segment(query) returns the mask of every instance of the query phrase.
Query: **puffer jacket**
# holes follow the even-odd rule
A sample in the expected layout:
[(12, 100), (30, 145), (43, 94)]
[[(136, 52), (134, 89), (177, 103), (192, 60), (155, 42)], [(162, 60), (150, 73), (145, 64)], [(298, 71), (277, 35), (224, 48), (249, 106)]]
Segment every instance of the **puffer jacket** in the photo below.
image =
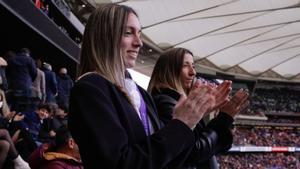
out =
[(51, 144), (43, 144), (35, 150), (30, 156), (28, 160), (31, 169), (83, 169), (83, 167), (82, 162), (72, 157), (65, 154), (50, 151)]

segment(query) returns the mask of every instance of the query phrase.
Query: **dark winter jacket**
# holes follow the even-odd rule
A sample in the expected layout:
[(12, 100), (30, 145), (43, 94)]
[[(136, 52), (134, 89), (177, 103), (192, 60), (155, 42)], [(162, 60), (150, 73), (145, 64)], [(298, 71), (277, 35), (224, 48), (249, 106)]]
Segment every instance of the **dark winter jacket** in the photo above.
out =
[(23, 54), (19, 54), (17, 55), (12, 57), (8, 59), (8, 65), (6, 69), (7, 76), (9, 84), (9, 89), (27, 91), (31, 89), (32, 83), (35, 79), (37, 75), (37, 69), (33, 59), (29, 56), (27, 56)]
[(56, 100), (55, 101), (55, 96), (57, 93), (57, 83), (56, 76), (54, 72), (46, 69), (44, 69), (46, 85), (46, 102), (55, 102)]
[(69, 98), (71, 89), (73, 86), (73, 81), (70, 77), (69, 75), (65, 74), (59, 74), (57, 77), (58, 92), (57, 101), (58, 104), (67, 105), (68, 105)]
[[(206, 168), (213, 169), (217, 168), (215, 157), (212, 156), (222, 152), (225, 152), (230, 149), (232, 144), (233, 138), (230, 128), (232, 124), (233, 120), (230, 116), (224, 113), (220, 113), (217, 117), (212, 120), (206, 125), (203, 120), (199, 122), (193, 131), (196, 139), (196, 143), (190, 154), (189, 158), (186, 160), (185, 165), (187, 167), (198, 168)], [(164, 88), (159, 91), (155, 90), (152, 94), (155, 103), (157, 107), (160, 119), (166, 124), (172, 119), (172, 115), (175, 105), (180, 98), (180, 94), (175, 91), (170, 89)]]
[(146, 91), (139, 87), (138, 88), (145, 102), (147, 109), (147, 113), (151, 122), (155, 132), (151, 135), (147, 136), (140, 118), (135, 109), (129, 101), (124, 93), (115, 85), (101, 76), (95, 73), (91, 73), (86, 75), (76, 82), (71, 91), (70, 100), (70, 109), (68, 125), (71, 131), (72, 135), (79, 147), (84, 167), (90, 169), (97, 169), (101, 168), (106, 169), (167, 169), (174, 169), (184, 161), (188, 150), (194, 146), (194, 135), (190, 128), (182, 122), (178, 120), (171, 120), (163, 129), (160, 121), (159, 121), (155, 106), (152, 99)]

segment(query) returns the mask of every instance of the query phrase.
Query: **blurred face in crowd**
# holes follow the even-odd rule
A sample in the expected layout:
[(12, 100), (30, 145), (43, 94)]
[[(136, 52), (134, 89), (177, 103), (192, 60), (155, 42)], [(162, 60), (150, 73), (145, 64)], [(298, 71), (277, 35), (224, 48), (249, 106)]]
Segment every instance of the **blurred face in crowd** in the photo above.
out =
[(141, 34), (141, 28), (140, 23), (137, 16), (135, 14), (131, 13), (129, 13), (127, 22), (124, 33), (121, 40), (121, 51), (124, 62), (125, 67), (128, 68), (134, 67), (138, 54), (140, 47), (142, 47)]
[(81, 159), (81, 158), (78, 145), (76, 144), (74, 148), (75, 148), (75, 152), (76, 152), (75, 158), (79, 159), (80, 161)]
[(59, 72), (61, 74), (67, 74), (67, 69), (65, 68), (61, 68)]
[(36, 62), (36, 64), (38, 68), (42, 68), (42, 66), (43, 64), (41, 59), (37, 59)]
[(61, 118), (65, 118), (63, 117), (67, 116), (68, 113), (63, 110), (64, 109), (58, 108), (58, 110), (55, 115)]
[(48, 113), (47, 109), (41, 108), (43, 109), (39, 109), (37, 113), (38, 113), (38, 115), (41, 120), (45, 119), (49, 117), (49, 111)]
[(196, 72), (194, 66), (193, 56), (189, 53), (185, 53), (183, 61), (182, 70), (181, 68), (180, 78), (183, 88), (188, 89), (191, 87), (193, 80), (196, 74)]
[(77, 144), (73, 138), (70, 138), (69, 141), (69, 147), (70, 151), (69, 152), (71, 155), (72, 156), (78, 160), (81, 161), (81, 158), (78, 145)]

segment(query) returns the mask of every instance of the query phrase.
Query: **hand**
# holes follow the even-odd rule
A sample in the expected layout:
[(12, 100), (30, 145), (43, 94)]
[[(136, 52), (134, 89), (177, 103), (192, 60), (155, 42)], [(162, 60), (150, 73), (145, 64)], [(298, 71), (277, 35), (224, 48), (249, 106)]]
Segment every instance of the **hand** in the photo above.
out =
[(182, 95), (175, 107), (173, 115), (173, 119), (177, 119), (181, 121), (191, 128), (192, 130), (196, 125), (202, 118), (209, 108), (210, 109), (214, 106), (215, 102), (215, 98), (213, 94), (213, 90), (211, 87), (207, 86), (198, 86), (200, 87), (196, 87), (192, 88), (192, 89), (187, 97), (183, 96)]
[(24, 119), (25, 115), (21, 114), (17, 114), (14, 118), (13, 121), (22, 121)]
[(208, 111), (212, 112), (219, 109), (225, 105), (229, 102), (229, 94), (231, 90), (231, 86), (232, 82), (227, 80), (224, 81), (219, 85), (215, 88), (214, 93), (215, 91), (216, 102), (215, 107), (214, 107), (210, 110)]
[(193, 87), (199, 87), (204, 85), (207, 86), (211, 86), (209, 87), (213, 88), (213, 93), (215, 96), (215, 106), (208, 110), (208, 112), (214, 112), (221, 108), (222, 107), (229, 102), (229, 94), (231, 90), (231, 86), (232, 82), (227, 80), (223, 81), (220, 85), (216, 86), (216, 85), (211, 83), (200, 81), (202, 80), (197, 80)]
[(246, 108), (249, 104), (249, 102), (247, 100), (249, 95), (248, 91), (243, 89), (239, 89), (226, 105), (222, 106), (220, 110), (221, 111), (228, 114), (229, 115), (234, 118), (236, 114), (237, 114), (242, 110)]
[(15, 116), (16, 112), (14, 111), (10, 111), (7, 116), (7, 120), (8, 118), (9, 120), (13, 118)]
[(11, 138), (14, 144), (15, 142), (15, 145), (18, 141), (22, 141), (21, 140), (19, 140), (23, 138), (19, 138), (19, 136), (21, 131), (19, 128), (16, 132), (15, 130), (15, 134), (14, 132)]

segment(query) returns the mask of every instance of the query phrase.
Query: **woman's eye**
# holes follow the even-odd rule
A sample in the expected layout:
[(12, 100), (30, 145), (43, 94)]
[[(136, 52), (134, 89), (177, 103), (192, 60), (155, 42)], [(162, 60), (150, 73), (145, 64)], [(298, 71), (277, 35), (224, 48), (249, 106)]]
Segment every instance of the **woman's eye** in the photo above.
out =
[(133, 33), (131, 31), (127, 31), (126, 30), (125, 35), (131, 35)]

